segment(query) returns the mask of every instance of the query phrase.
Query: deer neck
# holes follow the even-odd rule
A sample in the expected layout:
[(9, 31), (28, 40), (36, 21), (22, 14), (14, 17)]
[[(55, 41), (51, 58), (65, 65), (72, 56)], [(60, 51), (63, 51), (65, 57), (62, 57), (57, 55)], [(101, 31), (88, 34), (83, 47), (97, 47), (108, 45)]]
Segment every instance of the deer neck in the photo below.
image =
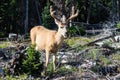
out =
[(58, 32), (56, 33), (56, 37), (55, 35), (57, 45), (61, 44), (63, 42), (64, 38), (60, 31), (58, 29)]

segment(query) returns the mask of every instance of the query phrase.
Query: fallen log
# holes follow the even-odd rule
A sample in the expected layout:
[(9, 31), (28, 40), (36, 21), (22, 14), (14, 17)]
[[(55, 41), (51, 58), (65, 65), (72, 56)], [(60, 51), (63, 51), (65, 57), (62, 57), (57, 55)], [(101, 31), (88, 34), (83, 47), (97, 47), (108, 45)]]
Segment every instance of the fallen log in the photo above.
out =
[(103, 40), (106, 39), (114, 37), (116, 35), (109, 35), (104, 37), (103, 37), (95, 40), (89, 43), (84, 45), (85, 46), (91, 46), (95, 44), (95, 43)]
[(116, 75), (111, 77), (112, 76), (107, 75), (106, 78), (108, 80), (120, 80), (120, 73)]
[(112, 35), (106, 35), (103, 37), (99, 37), (101, 38), (96, 39), (93, 41), (86, 44), (82, 46), (80, 45), (76, 47), (67, 49), (64, 51), (70, 51), (75, 50), (76, 51), (79, 47), (92, 46), (96, 44), (94, 43), (101, 41), (105, 39), (109, 39), (110, 38), (114, 41), (115, 38), (113, 38), (117, 35), (114, 34)]

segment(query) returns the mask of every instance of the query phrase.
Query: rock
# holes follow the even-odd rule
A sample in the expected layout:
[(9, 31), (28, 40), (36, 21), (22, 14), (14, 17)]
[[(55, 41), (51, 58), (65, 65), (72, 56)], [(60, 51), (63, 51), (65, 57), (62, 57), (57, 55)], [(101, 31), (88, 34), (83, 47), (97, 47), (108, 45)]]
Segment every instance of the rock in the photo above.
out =
[(6, 52), (2, 49), (0, 49), (0, 59), (7, 59), (6, 55), (5, 54)]
[(118, 42), (120, 41), (120, 35), (114, 37), (117, 43)]
[(18, 37), (17, 34), (13, 33), (9, 33), (9, 36), (8, 37), (10, 41), (14, 41), (17, 40)]
[(87, 69), (85, 68), (89, 69), (95, 66), (96, 64), (97, 63), (91, 60), (85, 60), (82, 65), (79, 66), (82, 68), (84, 68)]
[(98, 42), (94, 44), (97, 46), (103, 47), (101, 46), (105, 43), (101, 42)]
[(110, 45), (110, 46), (116, 49), (120, 49), (120, 43), (119, 42), (115, 42)]
[(3, 76), (4, 74), (4, 72), (1, 66), (0, 69), (0, 76)]
[(71, 66), (69, 65), (64, 66), (67, 68), (65, 69), (71, 69)]

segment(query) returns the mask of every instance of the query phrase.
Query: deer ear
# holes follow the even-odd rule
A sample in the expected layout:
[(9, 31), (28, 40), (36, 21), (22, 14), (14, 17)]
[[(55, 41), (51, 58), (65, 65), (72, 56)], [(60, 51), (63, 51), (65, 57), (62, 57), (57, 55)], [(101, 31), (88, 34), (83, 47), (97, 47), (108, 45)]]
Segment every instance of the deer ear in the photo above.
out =
[(54, 19), (56, 24), (58, 24), (56, 25), (60, 24), (60, 21), (56, 19)]

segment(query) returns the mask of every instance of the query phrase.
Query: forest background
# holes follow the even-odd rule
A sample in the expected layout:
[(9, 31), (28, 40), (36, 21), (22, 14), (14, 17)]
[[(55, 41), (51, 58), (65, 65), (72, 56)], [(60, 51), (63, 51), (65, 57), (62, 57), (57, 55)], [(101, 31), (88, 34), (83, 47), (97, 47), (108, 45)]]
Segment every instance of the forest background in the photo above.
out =
[[(53, 28), (54, 24), (54, 20), (53, 19), (50, 15), (49, 13), (49, 9), (50, 5), (54, 5), (55, 7), (58, 11), (57, 11), (59, 15), (63, 13), (62, 12), (65, 12), (65, 15), (70, 15), (70, 10), (73, 5), (75, 6), (75, 9), (79, 9), (79, 12), (80, 10), (78, 17), (72, 22), (80, 23), (82, 23), (81, 22), (89, 25), (90, 24), (96, 24), (107, 21), (115, 22), (120, 20), (120, 0), (0, 0), (0, 37), (4, 37), (8, 35), (8, 33), (26, 34), (30, 32), (29, 31), (33, 26), (38, 25), (43, 25), (48, 28)], [(61, 12), (59, 12), (60, 10)]]

